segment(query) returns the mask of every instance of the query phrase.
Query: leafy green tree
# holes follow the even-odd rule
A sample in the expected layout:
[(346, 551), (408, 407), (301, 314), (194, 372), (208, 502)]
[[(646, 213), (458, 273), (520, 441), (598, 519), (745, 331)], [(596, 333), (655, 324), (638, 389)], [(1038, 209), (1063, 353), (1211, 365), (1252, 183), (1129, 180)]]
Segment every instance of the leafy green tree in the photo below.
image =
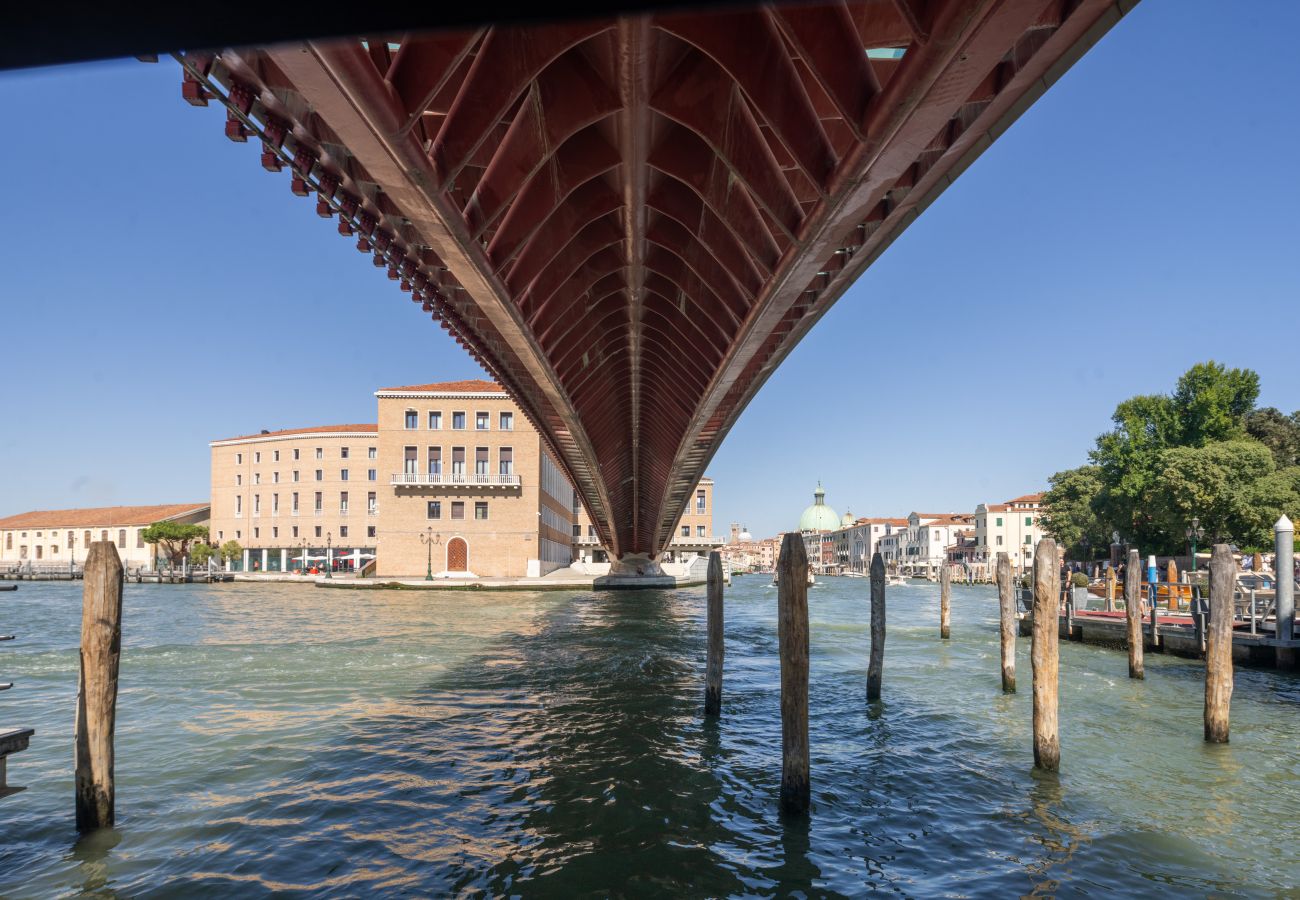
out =
[(164, 556), (174, 564), (178, 564), (187, 554), (192, 543), (208, 539), (209, 529), (205, 526), (179, 523), (174, 521), (155, 522), (141, 532), (141, 539), (146, 543), (157, 546)]
[(1246, 418), (1245, 426), (1248, 434), (1269, 448), (1279, 469), (1300, 465), (1300, 410), (1287, 416), (1275, 408), (1269, 407), (1254, 410)]
[(222, 544), (219, 550), (220, 556), (224, 561), (229, 562), (242, 558), (243, 548), (236, 540), (229, 540)]
[(1103, 489), (1102, 469), (1095, 465), (1086, 465), (1078, 468), (1056, 473), (1049, 479), (1050, 489), (1043, 495), (1044, 512), (1041, 518), (1043, 528), (1064, 547), (1069, 558), (1086, 560), (1110, 543), (1110, 529), (1093, 508)]
[(1259, 377), (1254, 371), (1247, 369), (1231, 369), (1212, 361), (1196, 364), (1181, 377), (1171, 399), (1178, 417), (1181, 432), (1179, 445), (1198, 447), (1211, 442), (1232, 440), (1245, 435), (1245, 422), (1259, 396)]
[(194, 545), (190, 551), (190, 559), (192, 564), (198, 566), (206, 566), (216, 553), (216, 549), (206, 542), (201, 542)]

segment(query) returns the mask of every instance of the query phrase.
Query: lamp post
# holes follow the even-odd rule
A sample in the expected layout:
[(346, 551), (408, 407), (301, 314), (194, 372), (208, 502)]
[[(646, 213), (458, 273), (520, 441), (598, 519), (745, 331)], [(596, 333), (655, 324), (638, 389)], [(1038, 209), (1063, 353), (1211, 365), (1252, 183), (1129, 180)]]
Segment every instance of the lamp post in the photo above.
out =
[(1192, 572), (1195, 573), (1197, 568), (1197, 560), (1196, 556), (1197, 542), (1204, 537), (1204, 530), (1199, 523), (1199, 518), (1194, 516), (1190, 525), (1186, 530), (1186, 536), (1191, 545), (1192, 565)]
[(332, 579), (332, 532), (327, 532), (327, 564), (326, 579)]
[(300, 575), (305, 576), (308, 572), (308, 547), (306, 538), (304, 535), (302, 547), (302, 556), (300, 562)]
[(433, 581), (431, 563), (432, 547), (436, 544), (440, 544), (440, 533), (435, 534), (431, 526), (426, 528), (426, 532), (419, 535), (420, 542), (427, 546), (427, 564), (425, 581)]

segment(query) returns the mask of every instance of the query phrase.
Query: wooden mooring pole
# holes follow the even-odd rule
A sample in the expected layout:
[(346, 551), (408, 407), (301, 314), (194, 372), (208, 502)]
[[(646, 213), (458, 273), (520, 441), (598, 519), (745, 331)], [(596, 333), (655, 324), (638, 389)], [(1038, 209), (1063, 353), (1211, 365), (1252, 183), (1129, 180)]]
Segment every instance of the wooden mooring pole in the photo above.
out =
[(80, 652), (80, 676), (75, 729), (75, 784), (76, 826), (81, 832), (112, 826), (115, 820), (114, 734), (121, 638), (123, 567), (113, 542), (101, 541), (91, 544), (83, 569), (83, 609)]
[(874, 553), (870, 568), (870, 641), (869, 662), (867, 676), (867, 701), (880, 700), (883, 672), (883, 664), (886, 634), (886, 613), (885, 600), (886, 580), (883, 559), (879, 553)]
[(1056, 543), (1050, 538), (1043, 538), (1035, 549), (1031, 664), (1032, 678), (1033, 751), (1036, 767), (1048, 771), (1059, 770), (1060, 750), (1058, 715), (1059, 630), (1060, 563)]
[(942, 565), (940, 572), (940, 639), (950, 639), (950, 611), (951, 589), (951, 569), (946, 560)]
[(780, 800), (783, 810), (792, 813), (805, 813), (810, 805), (808, 717), (809, 649), (807, 593), (808, 563), (802, 535), (787, 533), (783, 539), (778, 569), (778, 624), (781, 682), (782, 754), (782, 777)]
[(704, 712), (706, 716), (719, 716), (721, 711), (724, 646), (723, 629), (723, 573), (720, 553), (712, 551), (709, 557), (707, 576), (707, 656)]
[(1234, 593), (1237, 571), (1230, 544), (1214, 544), (1210, 566), (1210, 608), (1206, 652), (1204, 720), (1204, 738), (1206, 742), (1225, 743), (1229, 741), (1230, 702), (1233, 690), (1232, 629), (1234, 605)]
[(1130, 549), (1128, 556), (1124, 584), (1124, 594), (1127, 630), (1126, 639), (1128, 649), (1129, 677), (1133, 679), (1144, 679), (1144, 651), (1141, 612), (1141, 575), (1140, 554), (1136, 549)]
[(1014, 693), (1016, 689), (1015, 659), (1016, 639), (1016, 605), (1010, 560), (1006, 552), (999, 552), (997, 556), (996, 573), (999, 596), (1002, 687), (1003, 693)]

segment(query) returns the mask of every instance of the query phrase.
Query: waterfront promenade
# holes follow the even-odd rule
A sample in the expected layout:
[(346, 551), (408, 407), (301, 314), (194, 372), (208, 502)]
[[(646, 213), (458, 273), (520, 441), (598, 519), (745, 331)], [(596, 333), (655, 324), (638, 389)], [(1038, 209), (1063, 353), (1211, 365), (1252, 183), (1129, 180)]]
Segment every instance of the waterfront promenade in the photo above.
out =
[(268, 584), (127, 586), (118, 739), (118, 827), (78, 842), (71, 821), (71, 700), (76, 681), (81, 584), (32, 583), (0, 603), (6, 630), (21, 634), (3, 658), (25, 721), (37, 729), (30, 749), (12, 761), (9, 777), (29, 790), (0, 803), (0, 895), (374, 896), (616, 894), (857, 896), (874, 889), (914, 896), (1144, 895), (1156, 888), (1182, 895), (1277, 896), (1300, 879), (1278, 836), (1300, 799), (1290, 755), (1300, 680), (1289, 673), (1237, 671), (1231, 744), (1212, 747), (1201, 742), (1201, 663), (1150, 655), (1145, 682), (1126, 679), (1123, 656), (1093, 645), (1061, 643), (1062, 771), (1057, 779), (1030, 772), (1027, 640), (1018, 642), (1025, 689), (1003, 696), (997, 673), (996, 603), (989, 587), (954, 586), (952, 640), (937, 640), (938, 589), (925, 583), (891, 589), (884, 702), (868, 706), (862, 695), (867, 643), (866, 586), (861, 579), (824, 578), (810, 591), (813, 807), (807, 820), (783, 820), (775, 805), (780, 752), (774, 590), (762, 578), (741, 578), (727, 594), (727, 669), (722, 720), (711, 724), (700, 716), (704, 656), (703, 591), (499, 593), (477, 597), (392, 591), (329, 593)]

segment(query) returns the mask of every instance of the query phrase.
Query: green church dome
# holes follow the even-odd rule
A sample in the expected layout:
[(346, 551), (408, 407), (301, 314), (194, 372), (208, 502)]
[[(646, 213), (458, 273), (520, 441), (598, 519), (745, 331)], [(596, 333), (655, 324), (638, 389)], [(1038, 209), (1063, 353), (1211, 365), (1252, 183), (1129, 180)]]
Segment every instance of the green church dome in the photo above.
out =
[(814, 493), (814, 503), (806, 508), (800, 517), (798, 531), (806, 532), (834, 531), (840, 527), (840, 518), (833, 509), (824, 503), (825, 492), (819, 482)]

